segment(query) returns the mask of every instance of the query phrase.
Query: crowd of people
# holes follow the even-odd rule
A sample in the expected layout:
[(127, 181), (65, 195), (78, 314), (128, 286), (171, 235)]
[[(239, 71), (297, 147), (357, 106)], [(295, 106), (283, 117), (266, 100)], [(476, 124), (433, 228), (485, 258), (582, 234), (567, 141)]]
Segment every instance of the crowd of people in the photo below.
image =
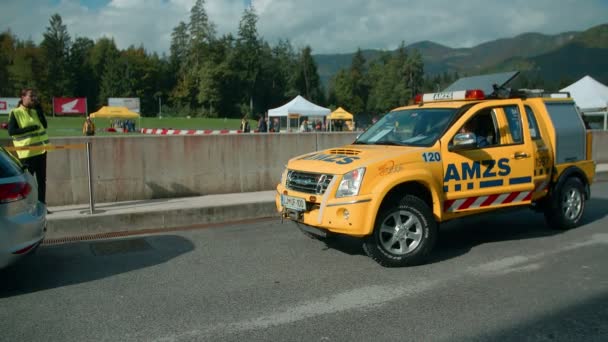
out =
[[(353, 131), (352, 121), (338, 120), (332, 120), (331, 126), (328, 126), (325, 120), (318, 119), (309, 121), (305, 116), (302, 120), (299, 126), (289, 131), (306, 132), (337, 131)], [(257, 118), (257, 128), (253, 131), (258, 133), (277, 132), (281, 132), (281, 122), (278, 117), (272, 118), (266, 118), (260, 114)], [(252, 131), (248, 116), (247, 115), (242, 117), (241, 123), (239, 129), (241, 132), (248, 133)]]
[(135, 132), (136, 130), (136, 125), (134, 120), (126, 119), (128, 120), (120, 119), (116, 119), (114, 120), (110, 120), (110, 128), (112, 128), (115, 130), (121, 130), (125, 132)]

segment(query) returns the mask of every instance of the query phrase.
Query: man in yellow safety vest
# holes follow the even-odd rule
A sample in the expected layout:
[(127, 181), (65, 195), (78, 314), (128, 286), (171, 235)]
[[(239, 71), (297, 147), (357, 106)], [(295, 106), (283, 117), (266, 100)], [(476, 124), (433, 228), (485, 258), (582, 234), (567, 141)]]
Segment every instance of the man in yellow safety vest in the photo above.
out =
[[(26, 147), (43, 146), (49, 144), (49, 139), (46, 132), (47, 122), (45, 117), (40, 107), (38, 106), (36, 92), (32, 89), (23, 89), (20, 94), (19, 106), (11, 111), (9, 118), (9, 124), (8, 131), (13, 140), (14, 147)], [(38, 197), (41, 202), (46, 203), (45, 197), (46, 187), (46, 150), (42, 149), (33, 149), (31, 150), (17, 150), (17, 155), (22, 163), (36, 178), (38, 185)]]

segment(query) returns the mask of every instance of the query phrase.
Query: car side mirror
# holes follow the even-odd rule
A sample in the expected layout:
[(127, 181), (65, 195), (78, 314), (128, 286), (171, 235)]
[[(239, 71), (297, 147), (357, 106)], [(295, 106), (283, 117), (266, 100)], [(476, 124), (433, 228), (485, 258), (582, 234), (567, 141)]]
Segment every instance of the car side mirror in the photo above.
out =
[(448, 148), (449, 151), (457, 151), (473, 149), (477, 148), (477, 136), (473, 133), (457, 133), (454, 137), (452, 142)]

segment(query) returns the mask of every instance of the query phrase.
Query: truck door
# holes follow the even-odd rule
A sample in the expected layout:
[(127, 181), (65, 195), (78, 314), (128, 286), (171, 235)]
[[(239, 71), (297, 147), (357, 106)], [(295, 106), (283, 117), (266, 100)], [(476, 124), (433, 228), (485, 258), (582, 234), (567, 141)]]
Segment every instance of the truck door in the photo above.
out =
[(532, 144), (534, 155), (534, 176), (533, 181), (535, 185), (534, 192), (532, 198), (534, 200), (545, 195), (548, 191), (551, 179), (551, 170), (553, 163), (553, 156), (545, 140), (542, 135), (547, 133), (542, 132), (533, 110), (530, 106), (525, 105), (526, 116), (528, 124), (528, 130)]
[[(524, 134), (523, 127), (528, 127), (521, 100), (511, 100), (509, 101), (492, 101), (473, 106), (450, 128), (441, 141), (444, 171), (443, 187), (445, 198), (443, 210), (446, 216), (465, 214), (488, 209), (526, 204), (530, 203), (534, 185), (533, 181), (534, 169), (533, 147), (528, 134)], [(475, 142), (462, 140), (472, 137), (466, 131), (474, 130)]]

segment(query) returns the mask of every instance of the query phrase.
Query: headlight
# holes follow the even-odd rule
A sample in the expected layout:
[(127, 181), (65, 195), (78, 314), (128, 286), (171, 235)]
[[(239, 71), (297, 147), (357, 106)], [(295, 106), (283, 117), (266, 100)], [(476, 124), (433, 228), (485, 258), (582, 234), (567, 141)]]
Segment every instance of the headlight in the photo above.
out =
[(365, 172), (365, 168), (360, 168), (352, 171), (344, 175), (339, 185), (337, 190), (336, 197), (341, 197), (354, 196), (358, 195), (362, 181)]

